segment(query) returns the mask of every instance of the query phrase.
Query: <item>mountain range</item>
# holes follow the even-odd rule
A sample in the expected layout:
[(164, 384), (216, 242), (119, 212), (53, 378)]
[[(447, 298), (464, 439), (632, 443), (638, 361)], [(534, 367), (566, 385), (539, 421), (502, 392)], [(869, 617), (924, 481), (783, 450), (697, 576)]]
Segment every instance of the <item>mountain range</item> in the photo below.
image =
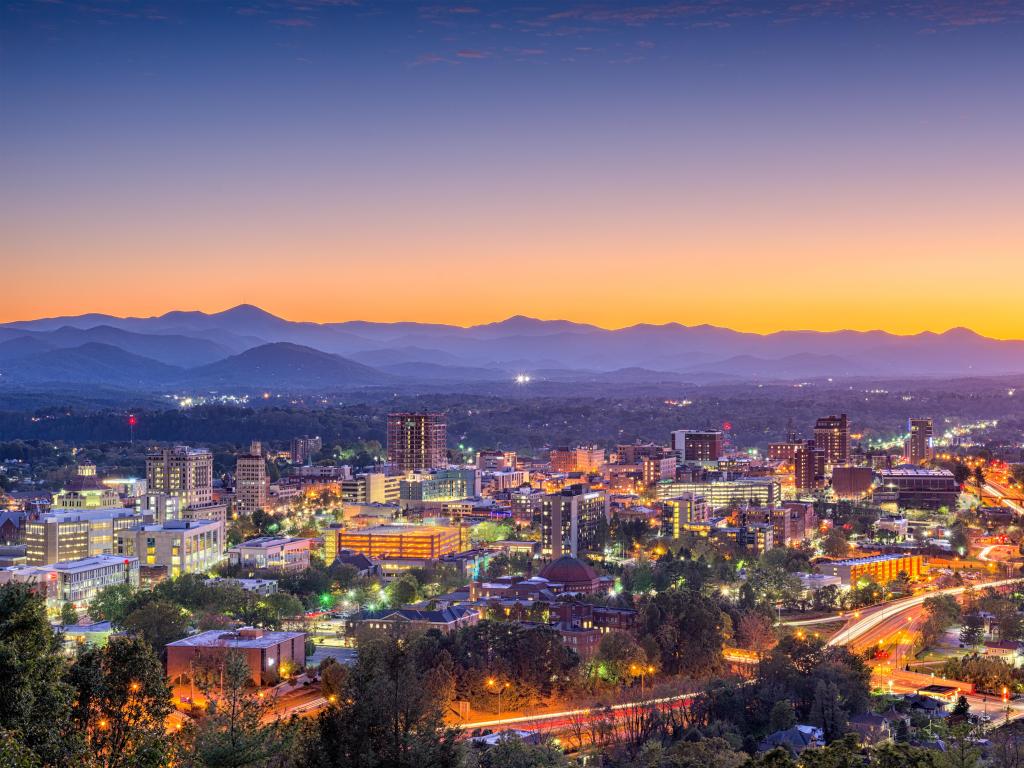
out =
[(319, 323), (288, 321), (249, 304), (221, 312), (173, 311), (157, 317), (141, 318), (91, 314), (0, 324), (0, 386), (28, 388), (75, 384), (151, 390), (247, 389), (323, 390), (424, 383), (509, 382), (522, 372), (536, 379), (559, 381), (655, 382), (780, 381), (830, 377), (965, 377), (1024, 373), (1024, 341), (993, 340), (963, 328), (903, 336), (880, 331), (746, 333), (709, 325), (641, 324), (614, 330), (562, 320), (549, 321), (517, 316), (498, 322), (468, 327), (408, 322), (383, 323), (362, 321)]

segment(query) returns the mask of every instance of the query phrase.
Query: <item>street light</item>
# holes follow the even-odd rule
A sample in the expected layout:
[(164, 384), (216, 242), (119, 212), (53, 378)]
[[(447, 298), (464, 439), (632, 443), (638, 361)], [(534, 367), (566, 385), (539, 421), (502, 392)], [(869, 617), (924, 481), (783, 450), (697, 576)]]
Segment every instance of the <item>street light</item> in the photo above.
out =
[(506, 682), (500, 684), (493, 678), (488, 678), (486, 682), (487, 686), (492, 689), (496, 688), (498, 707), (497, 718), (500, 722), (502, 713), (501, 696), (503, 690), (509, 687), (510, 683)]
[(646, 675), (654, 673), (655, 669), (653, 665), (637, 665), (633, 664), (630, 668), (631, 673), (635, 676), (639, 675), (641, 678), (641, 696), (644, 697), (645, 685), (645, 679)]

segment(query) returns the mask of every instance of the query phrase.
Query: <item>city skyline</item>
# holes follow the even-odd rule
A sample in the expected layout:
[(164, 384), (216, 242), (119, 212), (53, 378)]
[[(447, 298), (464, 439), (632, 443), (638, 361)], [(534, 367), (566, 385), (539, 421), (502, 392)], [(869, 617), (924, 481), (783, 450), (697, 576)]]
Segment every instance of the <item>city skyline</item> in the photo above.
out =
[[(1024, 196), (1024, 111), (1013, 95), (1022, 57), (1022, 9), (1014, 3), (844, 4), (817, 8), (742, 4), (501, 4), (360, 6), (346, 3), (152, 4), (141, 8), (106, 2), (72, 5), (5, 3), (0, 141), (2, 255), (7, 289), (0, 322), (94, 311), (143, 317), (194, 306), (209, 311), (248, 302), (284, 317), (322, 322), (352, 319), (477, 324), (519, 314), (621, 327), (639, 323), (711, 324), (745, 331), (879, 329), (903, 334), (965, 326), (992, 338), (1024, 338), (1024, 320), (997, 301), (974, 299), (969, 287), (1024, 280), (1019, 202)], [(484, 277), (492, 269), (504, 277), (506, 291)]]

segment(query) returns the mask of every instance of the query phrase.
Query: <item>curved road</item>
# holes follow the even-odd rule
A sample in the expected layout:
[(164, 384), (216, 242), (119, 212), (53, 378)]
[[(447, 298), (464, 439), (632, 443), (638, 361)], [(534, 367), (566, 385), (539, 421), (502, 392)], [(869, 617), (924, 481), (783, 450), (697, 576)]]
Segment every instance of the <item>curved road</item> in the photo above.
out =
[(898, 622), (905, 621), (908, 613), (921, 606), (928, 598), (939, 595), (960, 595), (968, 589), (1006, 586), (1011, 584), (1024, 582), (1024, 578), (1014, 578), (990, 582), (985, 582), (974, 585), (948, 588), (890, 602), (851, 623), (828, 641), (830, 646), (855, 644), (871, 631), (894, 619)]

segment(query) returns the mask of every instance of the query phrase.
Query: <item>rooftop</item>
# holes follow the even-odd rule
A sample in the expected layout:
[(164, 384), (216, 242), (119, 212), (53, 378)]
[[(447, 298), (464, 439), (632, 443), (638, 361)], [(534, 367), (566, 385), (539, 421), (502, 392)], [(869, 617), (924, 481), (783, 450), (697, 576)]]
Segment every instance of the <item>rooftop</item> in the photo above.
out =
[(295, 639), (305, 639), (305, 633), (299, 632), (272, 632), (244, 627), (235, 631), (211, 630), (169, 643), (166, 647), (195, 647), (254, 648), (268, 648), (283, 642)]
[(46, 567), (62, 573), (72, 573), (90, 570), (97, 568), (120, 564), (125, 565), (138, 564), (138, 558), (115, 555), (98, 555), (89, 557), (55, 563)]
[(55, 511), (47, 513), (40, 518), (40, 522), (63, 522), (96, 521), (119, 516), (137, 515), (135, 508), (121, 507), (105, 507), (88, 510), (77, 510)]
[(267, 548), (303, 542), (309, 543), (312, 540), (305, 538), (292, 538), (265, 536), (251, 539), (236, 545), (235, 549), (244, 548)]
[(944, 469), (932, 469), (921, 467), (914, 467), (902, 466), (891, 469), (882, 469), (878, 471), (879, 475), (883, 477), (943, 477), (954, 478), (953, 474), (950, 470)]
[(393, 536), (408, 535), (440, 535), (457, 533), (459, 528), (447, 526), (415, 525), (381, 525), (350, 532), (355, 535)]
[(860, 565), (905, 558), (911, 556), (906, 554), (898, 553), (893, 554), (883, 554), (859, 558), (852, 558), (843, 560), (827, 561), (823, 561), (819, 564), (836, 566), (855, 565)]

